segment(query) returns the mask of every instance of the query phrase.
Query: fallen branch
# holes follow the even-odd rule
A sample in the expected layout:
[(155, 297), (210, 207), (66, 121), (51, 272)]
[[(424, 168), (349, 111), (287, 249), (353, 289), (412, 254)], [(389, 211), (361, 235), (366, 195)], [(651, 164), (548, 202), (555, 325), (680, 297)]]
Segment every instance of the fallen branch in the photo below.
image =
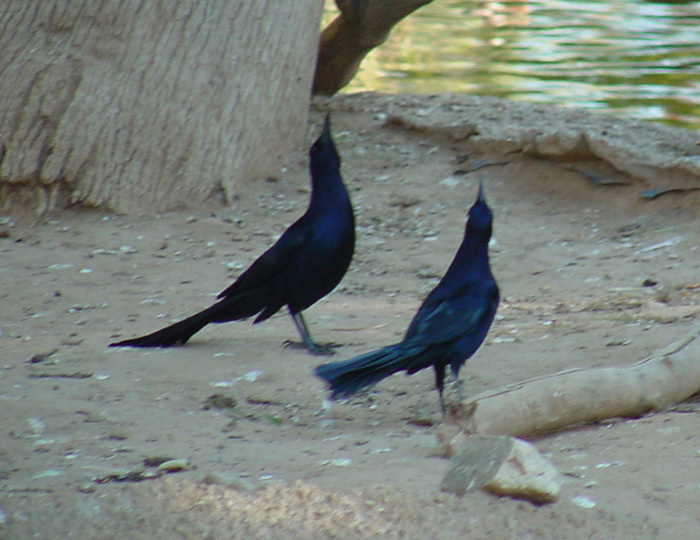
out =
[(678, 403), (700, 391), (700, 325), (685, 336), (651, 356), (631, 366), (620, 368), (576, 369), (522, 382), (501, 390), (482, 393), (468, 401), (452, 406), (438, 430), (437, 435), (447, 455), (451, 455), (466, 435), (475, 433), (524, 437), (588, 422), (617, 417), (634, 417)]

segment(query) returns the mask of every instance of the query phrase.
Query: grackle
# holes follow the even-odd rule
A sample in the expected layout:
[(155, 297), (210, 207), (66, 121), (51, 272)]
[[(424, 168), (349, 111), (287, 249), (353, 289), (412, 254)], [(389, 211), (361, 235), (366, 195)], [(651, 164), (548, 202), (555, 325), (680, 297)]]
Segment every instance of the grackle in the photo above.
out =
[(218, 296), (218, 301), (210, 307), (179, 322), (148, 335), (111, 344), (122, 347), (171, 347), (185, 344), (194, 334), (210, 323), (222, 323), (256, 316), (254, 323), (262, 322), (286, 306), (302, 339), (303, 344), (312, 354), (332, 354), (331, 346), (317, 344), (310, 335), (302, 312), (332, 291), (345, 275), (353, 255), (355, 240), (354, 214), (349, 196), (340, 174), (340, 159), (331, 135), (329, 114), (325, 120), (322, 132), (309, 151), (312, 190), (309, 205), (305, 213), (285, 231), (276, 243), (265, 252), (231, 285)]
[(488, 254), (488, 246), (492, 231), (493, 216), (484, 198), (483, 185), (480, 184), (477, 200), (470, 210), (462, 243), (442, 280), (428, 295), (412, 320), (402, 341), (350, 359), (317, 366), (314, 373), (328, 384), (333, 398), (348, 396), (365, 387), (372, 385), (397, 372), (404, 371), (410, 375), (433, 365), (441, 409), (444, 415), (445, 409), (443, 393), (446, 368), (448, 364), (459, 388), (458, 374), (461, 367), (480, 347), (494, 318), (499, 301), (499, 290), (490, 270)]

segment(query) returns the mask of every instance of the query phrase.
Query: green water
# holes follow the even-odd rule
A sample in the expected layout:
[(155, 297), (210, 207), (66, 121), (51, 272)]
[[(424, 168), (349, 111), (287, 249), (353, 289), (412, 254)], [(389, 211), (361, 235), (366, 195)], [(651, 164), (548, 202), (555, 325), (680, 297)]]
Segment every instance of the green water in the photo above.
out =
[(515, 99), (612, 111), (625, 115), (700, 130), (700, 1), (644, 1), (640, 0), (578, 1), (551, 0), (498, 2), (434, 0), (396, 26), (388, 42), (369, 54), (357, 76), (343, 92), (370, 90), (397, 93), (409, 92), (426, 93), (452, 92), (500, 96)]

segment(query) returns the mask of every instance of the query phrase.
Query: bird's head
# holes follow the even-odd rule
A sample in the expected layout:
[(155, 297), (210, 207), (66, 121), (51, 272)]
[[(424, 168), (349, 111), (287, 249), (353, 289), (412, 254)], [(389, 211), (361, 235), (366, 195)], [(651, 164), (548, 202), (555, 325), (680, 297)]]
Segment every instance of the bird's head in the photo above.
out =
[(485, 199), (483, 187), (483, 180), (480, 178), (479, 189), (477, 199), (468, 212), (467, 232), (471, 234), (480, 235), (490, 237), (492, 231), (493, 215)]
[(328, 112), (324, 122), (322, 131), (320, 135), (311, 146), (309, 153), (312, 174), (321, 174), (321, 175), (338, 171), (340, 166), (340, 158), (331, 135), (330, 116)]

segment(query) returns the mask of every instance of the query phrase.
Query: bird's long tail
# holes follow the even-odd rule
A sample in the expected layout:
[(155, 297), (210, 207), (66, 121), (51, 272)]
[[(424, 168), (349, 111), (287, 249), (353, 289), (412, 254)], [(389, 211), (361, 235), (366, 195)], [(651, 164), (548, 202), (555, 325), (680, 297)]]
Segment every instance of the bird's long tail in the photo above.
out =
[(406, 347), (404, 343), (397, 343), (347, 360), (320, 365), (315, 368), (315, 374), (328, 383), (333, 398), (349, 396), (361, 389), (372, 385), (391, 375), (400, 371), (410, 369), (410, 361), (421, 351)]
[(164, 348), (183, 345), (196, 333), (208, 324), (215, 321), (222, 308), (221, 303), (217, 303), (206, 309), (174, 324), (147, 335), (110, 344), (110, 347), (138, 347), (142, 348), (153, 347), (159, 347)]

